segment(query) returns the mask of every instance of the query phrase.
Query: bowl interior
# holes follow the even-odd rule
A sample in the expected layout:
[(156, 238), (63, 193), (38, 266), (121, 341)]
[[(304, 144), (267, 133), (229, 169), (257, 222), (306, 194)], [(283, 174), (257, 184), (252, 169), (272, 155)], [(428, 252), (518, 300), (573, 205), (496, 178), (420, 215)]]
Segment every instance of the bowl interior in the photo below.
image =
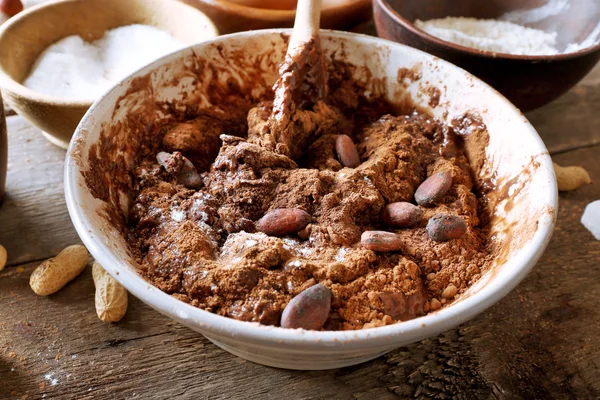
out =
[(65, 0), (40, 5), (24, 12), (3, 27), (0, 37), (0, 70), (19, 84), (25, 79), (39, 54), (49, 46), (62, 38), (72, 35), (79, 35), (85, 39), (92, 41), (101, 38), (105, 31), (121, 26), (139, 23), (151, 25), (167, 32), (185, 44), (191, 44), (198, 41), (214, 37), (218, 34), (212, 22), (204, 15), (190, 7), (178, 2), (162, 0)]
[(491, 0), (484, 1), (472, 0), (432, 0), (428, 1), (410, 0), (385, 0), (400, 16), (412, 23), (417, 19), (424, 21), (431, 19), (443, 18), (448, 16), (477, 18), (484, 19), (501, 19), (548, 32), (557, 32), (557, 45), (559, 50), (564, 50), (568, 44), (589, 41), (589, 45), (600, 39), (600, 3), (595, 0)]
[[(361, 346), (364, 339), (381, 349), (434, 334), (462, 322), (496, 302), (521, 280), (537, 260), (548, 241), (553, 227), (557, 200), (555, 179), (550, 158), (541, 140), (523, 115), (493, 89), (457, 67), (427, 54), (405, 46), (366, 36), (337, 32), (323, 32), (323, 46), (327, 61), (343, 61), (354, 65), (353, 76), (375, 95), (383, 94), (398, 104), (410, 98), (420, 107), (447, 122), (467, 114), (482, 121), (489, 131), (489, 143), (485, 147), (475, 135), (465, 134), (465, 147), (480, 181), (486, 181), (496, 187), (490, 197), (490, 206), (493, 210), (492, 234), (497, 245), (497, 263), (460, 300), (439, 311), (417, 319), (379, 328), (342, 332), (301, 332), (238, 321), (218, 316), (185, 304), (156, 289), (140, 277), (120, 231), (120, 220), (130, 205), (125, 182), (116, 182), (115, 173), (129, 173), (136, 165), (135, 160), (155, 134), (148, 128), (162, 121), (175, 120), (192, 108), (204, 107), (242, 95), (258, 100), (269, 92), (276, 78), (277, 66), (284, 56), (290, 31), (276, 30), (239, 33), (197, 45), (166, 57), (139, 71), (116, 87), (91, 107), (79, 126), (69, 149), (65, 172), (65, 186), (68, 207), (78, 233), (94, 257), (132, 293), (157, 309), (195, 329), (215, 335), (272, 343), (278, 341), (294, 346)], [(217, 93), (211, 83), (216, 80), (226, 83), (230, 91)], [(106, 169), (96, 163), (99, 158), (115, 161)], [(103, 142), (102, 150), (95, 144)]]

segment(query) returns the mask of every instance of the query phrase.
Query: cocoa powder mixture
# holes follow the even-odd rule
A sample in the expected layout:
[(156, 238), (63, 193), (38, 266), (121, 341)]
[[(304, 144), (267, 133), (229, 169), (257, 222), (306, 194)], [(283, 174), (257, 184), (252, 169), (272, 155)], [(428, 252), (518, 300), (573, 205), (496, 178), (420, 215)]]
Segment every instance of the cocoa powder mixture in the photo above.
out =
[[(486, 228), (487, 217), (475, 193), (468, 160), (460, 149), (460, 141), (454, 130), (423, 114), (392, 116), (392, 107), (382, 102), (367, 102), (351, 84), (339, 84), (333, 75), (331, 103), (317, 102), (311, 110), (295, 111), (295, 124), (305, 135), (291, 153), (299, 155), (293, 160), (274, 146), (266, 123), (273, 105), (268, 101), (258, 104), (247, 113), (247, 134), (232, 131), (230, 124), (208, 113), (170, 127), (163, 136), (159, 151), (178, 152), (192, 161), (202, 177), (197, 190), (184, 186), (180, 180), (181, 162), (167, 168), (158, 164), (154, 157), (144, 160), (136, 171), (134, 189), (137, 195), (129, 217), (132, 246), (138, 249), (143, 274), (157, 287), (193, 305), (224, 316), (278, 326), (282, 311), (292, 298), (316, 283), (322, 283), (332, 291), (331, 311), (324, 330), (345, 330), (379, 326), (413, 318), (440, 307), (477, 280), (490, 259)], [(441, 202), (433, 207), (423, 208), (423, 219), (415, 228), (394, 230), (403, 240), (402, 251), (378, 254), (360, 246), (361, 233), (370, 230), (391, 230), (381, 225), (380, 214), (385, 204), (401, 201), (411, 202), (417, 187), (429, 176), (440, 171), (451, 171), (453, 185)], [(298, 207), (312, 216), (310, 224), (298, 234), (279, 238), (255, 232), (255, 224), (268, 210)], [(444, 242), (432, 241), (424, 229), (428, 219), (440, 212), (461, 216), (466, 221), (467, 231), (461, 238)], [(357, 145), (362, 163), (356, 168), (344, 168), (336, 158), (335, 141), (338, 134), (348, 134)]]
[[(223, 95), (218, 109), (187, 110), (183, 123), (170, 121), (145, 127), (152, 139), (142, 145), (141, 158), (132, 176), (125, 178), (122, 160), (109, 165), (100, 156), (102, 146), (90, 149), (90, 161), (95, 167), (84, 173), (95, 196), (108, 202), (115, 194), (101, 191), (110, 178), (131, 191), (133, 200), (126, 223), (121, 227), (139, 264), (141, 274), (159, 289), (199, 308), (236, 319), (279, 326), (282, 312), (292, 298), (319, 282), (331, 290), (331, 309), (323, 330), (348, 330), (380, 326), (414, 318), (440, 308), (464, 291), (480, 277), (493, 258), (488, 232), (488, 213), (480, 187), (473, 179), (475, 163), (464, 155), (464, 136), (478, 136), (472, 143), (486, 144), (486, 128), (470, 115), (456, 121), (451, 128), (425, 113), (406, 108), (400, 111), (379, 97), (365, 97), (363, 87), (352, 79), (351, 66), (329, 60), (327, 75), (329, 95), (304, 110), (295, 109), (288, 122), (296, 135), (283, 146), (267, 124), (273, 108), (272, 93), (253, 105), (246, 96)], [(419, 206), (423, 213), (416, 227), (396, 230), (382, 224), (379, 216), (386, 204), (403, 201), (414, 203), (415, 190), (428, 177), (442, 171), (451, 172), (452, 186), (442, 199), (430, 207)], [(272, 209), (302, 209), (310, 215), (310, 223), (298, 233), (276, 238), (256, 231), (256, 222)], [(425, 228), (429, 220), (440, 212), (461, 218), (467, 224), (464, 236), (443, 242), (432, 241)], [(396, 232), (403, 242), (400, 251), (376, 252), (361, 245), (361, 233), (374, 230)], [(345, 168), (339, 162), (334, 145), (339, 134), (349, 135), (357, 146), (361, 163), (357, 168)], [(111, 220), (118, 225), (119, 214), (112, 211)]]

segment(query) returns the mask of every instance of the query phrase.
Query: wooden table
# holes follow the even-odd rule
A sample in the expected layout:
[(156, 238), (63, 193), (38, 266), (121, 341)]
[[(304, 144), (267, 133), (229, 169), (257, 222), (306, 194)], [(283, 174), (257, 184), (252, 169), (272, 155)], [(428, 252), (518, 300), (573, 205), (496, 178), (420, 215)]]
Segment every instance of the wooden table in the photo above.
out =
[[(29, 273), (43, 260), (79, 240), (70, 221), (63, 198), (62, 168), (65, 152), (48, 143), (38, 131), (17, 115), (8, 117), (9, 143), (9, 170), (6, 202), (0, 210), (0, 241), (9, 252), (8, 266), (0, 275), (0, 399), (150, 399), (192, 398), (197, 399), (390, 399), (414, 397), (481, 399), (600, 398), (600, 243), (578, 222), (586, 204), (600, 198), (600, 185), (590, 185), (574, 192), (561, 194), (557, 229), (547, 251), (530, 276), (502, 301), (473, 320), (443, 334), (397, 350), (368, 363), (349, 368), (320, 372), (300, 372), (274, 369), (247, 362), (216, 347), (200, 335), (176, 323), (130, 296), (130, 307), (124, 320), (116, 324), (105, 324), (95, 316), (94, 291), (90, 268), (54, 296), (37, 297), (28, 286)], [(600, 65), (579, 85), (556, 102), (528, 115), (545, 141), (555, 160), (565, 165), (582, 164), (596, 180), (600, 180)]]

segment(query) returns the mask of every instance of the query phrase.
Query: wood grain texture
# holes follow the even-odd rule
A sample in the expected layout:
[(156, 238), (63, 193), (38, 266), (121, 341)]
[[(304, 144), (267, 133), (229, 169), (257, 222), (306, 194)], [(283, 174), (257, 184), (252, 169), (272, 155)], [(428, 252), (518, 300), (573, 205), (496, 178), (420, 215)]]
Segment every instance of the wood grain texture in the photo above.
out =
[(0, 209), (0, 243), (6, 247), (8, 252), (8, 266), (47, 258), (56, 254), (65, 247), (80, 241), (71, 224), (65, 204), (63, 188), (63, 166), (66, 152), (51, 144), (43, 138), (40, 131), (18, 116), (7, 118), (9, 149), (7, 184), (4, 204)]
[[(299, 399), (401, 399), (408, 398), (513, 399), (530, 398), (585, 399), (600, 398), (600, 254), (600, 243), (578, 222), (586, 204), (600, 198), (600, 184), (561, 194), (557, 229), (545, 255), (524, 282), (499, 303), (471, 321), (438, 336), (404, 347), (365, 364), (331, 371), (305, 372), (280, 370), (256, 365), (224, 352), (194, 332), (157, 313), (130, 295), (128, 315), (118, 324), (105, 324), (96, 317), (91, 267), (55, 295), (45, 298), (36, 296), (28, 286), (29, 273), (45, 258), (78, 241), (67, 214), (62, 194), (63, 151), (49, 144), (19, 116), (8, 118), (10, 149), (7, 203), (0, 209), (0, 242), (8, 248), (10, 266), (0, 273), (0, 399)], [(554, 153), (554, 159), (563, 165), (583, 164), (595, 180), (600, 180), (600, 120), (593, 110), (600, 110), (600, 68), (596, 68), (586, 81), (557, 102), (528, 115)]]
[(560, 98), (549, 104), (537, 110), (527, 113), (527, 117), (543, 139), (551, 154), (556, 154), (588, 146), (593, 146), (600, 143), (600, 89), (600, 63), (579, 84)]
[[(578, 221), (587, 202), (600, 198), (600, 186), (590, 185), (578, 191), (562, 195), (557, 230), (545, 256), (521, 285), (497, 305), (468, 323), (438, 336), (395, 351), (374, 361), (354, 367), (322, 372), (298, 372), (273, 369), (246, 362), (221, 350), (196, 333), (173, 322), (131, 297), (127, 316), (119, 324), (106, 324), (97, 319), (94, 308), (94, 291), (90, 268), (57, 294), (46, 298), (37, 297), (28, 287), (28, 276), (38, 263), (26, 264), (24, 273), (9, 267), (0, 276), (0, 398), (55, 398), (59, 399), (166, 398), (192, 398), (387, 399), (418, 397), (479, 399), (486, 398), (596, 398), (600, 396), (600, 312), (596, 305), (600, 291), (600, 246)], [(600, 163), (596, 162), (598, 149), (587, 148), (558, 156), (557, 161), (565, 164), (581, 162), (593, 176), (600, 176)]]
[[(576, 87), (561, 98), (543, 108), (527, 114), (528, 119), (534, 126), (546, 144), (551, 154), (557, 154), (583, 147), (600, 144), (600, 84), (596, 86), (581, 85)], [(596, 68), (593, 75), (588, 78), (593, 79), (596, 75), (600, 76), (600, 68)]]

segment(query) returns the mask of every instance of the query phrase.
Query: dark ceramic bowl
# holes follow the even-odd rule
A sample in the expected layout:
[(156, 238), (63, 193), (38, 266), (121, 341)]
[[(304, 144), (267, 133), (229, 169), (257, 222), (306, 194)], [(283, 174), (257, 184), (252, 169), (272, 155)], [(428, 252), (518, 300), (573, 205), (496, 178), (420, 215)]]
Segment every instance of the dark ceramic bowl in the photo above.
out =
[[(482, 51), (458, 45), (439, 39), (415, 27), (412, 23), (417, 19), (426, 20), (451, 16), (458, 16), (478, 18), (497, 18), (507, 12), (544, 6), (548, 0), (379, 0), (373, 0), (374, 18), (378, 36), (417, 48), (456, 64), (482, 79), (498, 90), (523, 111), (528, 111), (542, 106), (559, 97), (581, 80), (596, 64), (600, 58), (600, 43), (577, 52), (550, 56), (529, 56), (502, 54)], [(574, 0), (568, 9), (555, 16), (549, 17), (539, 22), (527, 24), (527, 26), (558, 33), (557, 44), (560, 50), (570, 43), (578, 43), (588, 36), (600, 20), (600, 2), (596, 0)]]

